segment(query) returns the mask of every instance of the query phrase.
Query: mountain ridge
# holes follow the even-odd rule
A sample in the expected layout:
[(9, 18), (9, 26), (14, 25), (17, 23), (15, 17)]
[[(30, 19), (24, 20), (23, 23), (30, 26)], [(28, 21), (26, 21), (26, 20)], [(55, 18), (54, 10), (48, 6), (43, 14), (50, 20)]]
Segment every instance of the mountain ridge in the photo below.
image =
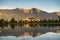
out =
[(0, 9), (0, 18), (2, 18), (6, 20), (6, 19), (9, 20), (13, 17), (17, 20), (20, 20), (25, 19), (31, 17), (35, 19), (58, 19), (59, 14), (58, 16), (57, 13), (59, 13), (60, 14), (59, 12), (55, 12), (49, 13), (45, 11), (35, 8), (27, 9), (21, 9), (17, 8), (15, 9)]

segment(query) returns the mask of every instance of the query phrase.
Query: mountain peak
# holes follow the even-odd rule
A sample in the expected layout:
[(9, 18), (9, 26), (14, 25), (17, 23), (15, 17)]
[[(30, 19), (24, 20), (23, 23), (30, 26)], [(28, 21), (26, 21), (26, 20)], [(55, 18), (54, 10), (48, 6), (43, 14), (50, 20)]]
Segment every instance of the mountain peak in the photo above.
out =
[(31, 8), (27, 9), (21, 8), (16, 8), (16, 10), (20, 10), (24, 13), (40, 13), (40, 9), (36, 8)]

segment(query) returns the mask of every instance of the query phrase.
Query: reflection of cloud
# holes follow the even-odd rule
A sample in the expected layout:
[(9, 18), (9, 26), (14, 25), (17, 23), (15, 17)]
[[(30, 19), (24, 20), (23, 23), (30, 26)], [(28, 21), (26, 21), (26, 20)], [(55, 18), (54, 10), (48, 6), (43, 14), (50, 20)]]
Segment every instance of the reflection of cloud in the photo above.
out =
[(38, 39), (45, 40), (60, 40), (60, 34), (58, 34), (53, 32), (50, 32), (40, 35), (40, 38)]
[[(43, 34), (38, 37), (26, 36), (21, 37), (20, 35), (20, 37), (10, 36), (4, 36), (6, 37), (2, 36), (0, 37), (2, 40), (7, 39), (8, 40), (12, 40), (10, 39), (15, 40), (60, 40), (60, 34), (57, 34), (52, 32), (48, 32), (48, 33)], [(26, 32), (25, 34), (27, 34)], [(29, 34), (29, 33), (28, 32), (28, 34)]]

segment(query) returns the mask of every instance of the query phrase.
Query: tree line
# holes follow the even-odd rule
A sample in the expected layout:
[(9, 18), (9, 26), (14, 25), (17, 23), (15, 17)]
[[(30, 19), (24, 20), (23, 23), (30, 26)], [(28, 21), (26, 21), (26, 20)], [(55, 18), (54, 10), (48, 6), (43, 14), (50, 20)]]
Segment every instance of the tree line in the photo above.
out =
[(49, 27), (60, 26), (60, 17), (59, 15), (59, 19), (54, 20), (53, 18), (52, 20), (50, 19), (46, 20), (46, 19), (38, 21), (33, 20), (35, 21), (30, 20), (32, 21), (23, 20), (25, 21), (21, 20), (17, 21), (13, 18), (9, 21), (2, 19), (0, 19), (0, 27), (2, 27), (0, 28), (7, 27), (9, 24), (13, 30), (15, 26), (21, 26), (21, 27), (25, 25), (25, 24), (29, 24), (30, 27), (41, 26), (47, 27), (48, 26)]

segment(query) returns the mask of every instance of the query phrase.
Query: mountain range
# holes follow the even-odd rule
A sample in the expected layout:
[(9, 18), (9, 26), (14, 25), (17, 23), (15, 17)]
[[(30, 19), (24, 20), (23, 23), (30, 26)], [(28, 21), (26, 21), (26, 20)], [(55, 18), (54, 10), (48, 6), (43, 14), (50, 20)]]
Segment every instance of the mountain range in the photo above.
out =
[(14, 20), (22, 20), (28, 18), (41, 19), (41, 20), (44, 19), (58, 19), (58, 18), (60, 15), (60, 10), (59, 12), (55, 12), (49, 13), (45, 11), (41, 10), (37, 8), (26, 9), (22, 8), (18, 8), (14, 9), (0, 9), (0, 20), (2, 18), (6, 20), (10, 20), (12, 17), (16, 19)]

